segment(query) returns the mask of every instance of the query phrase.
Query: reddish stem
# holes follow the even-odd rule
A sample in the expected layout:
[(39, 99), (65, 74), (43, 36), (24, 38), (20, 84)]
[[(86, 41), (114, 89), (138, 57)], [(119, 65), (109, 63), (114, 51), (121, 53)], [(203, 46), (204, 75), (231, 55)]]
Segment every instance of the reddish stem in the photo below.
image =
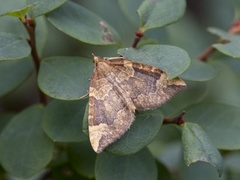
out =
[(216, 49), (211, 46), (209, 47), (202, 52), (199, 56), (198, 59), (202, 61), (206, 61), (208, 58)]
[(134, 48), (138, 47), (137, 46), (137, 45), (143, 36), (143, 32), (139, 29), (135, 34), (134, 42), (133, 43), (131, 47)]
[[(198, 59), (202, 61), (205, 61), (212, 55), (213, 51), (214, 53), (216, 49), (211, 46), (210, 46), (199, 55)], [(238, 20), (234, 22), (231, 26), (228, 32), (230, 34), (236, 34), (240, 33), (240, 20)], [(220, 39), (221, 40), (218, 40), (219, 43), (223, 43), (223, 44), (228, 42), (228, 41)]]
[(228, 34), (239, 34), (240, 32), (240, 20), (238, 20), (234, 22), (231, 26), (231, 27), (228, 32), (230, 33)]
[[(36, 43), (35, 33), (36, 25), (35, 21), (33, 19), (29, 18), (26, 17), (24, 22), (23, 23), (29, 35), (29, 39), (27, 40), (31, 48), (31, 55), (34, 62), (35, 67), (37, 74), (38, 74), (40, 66), (40, 59), (37, 52)], [(38, 88), (39, 93), (40, 103), (44, 104), (45, 106), (47, 103), (47, 98)]]
[(175, 117), (171, 118), (164, 118), (163, 123), (164, 124), (175, 124), (180, 125), (185, 123), (185, 119), (183, 117), (186, 113), (184, 110), (182, 113)]

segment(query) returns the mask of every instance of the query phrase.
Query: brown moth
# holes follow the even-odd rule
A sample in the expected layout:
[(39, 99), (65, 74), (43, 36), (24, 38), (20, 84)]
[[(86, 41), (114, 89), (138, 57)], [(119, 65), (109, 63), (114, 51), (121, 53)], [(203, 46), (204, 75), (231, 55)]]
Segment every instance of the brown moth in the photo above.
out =
[(94, 69), (90, 84), (89, 93), (89, 111), (88, 120), (89, 136), (91, 144), (95, 152), (99, 153), (103, 151), (106, 147), (114, 142), (118, 139), (129, 129), (135, 118), (135, 110), (146, 110), (156, 108), (160, 106), (176, 94), (185, 88), (186, 86), (185, 82), (179, 78), (169, 79), (167, 73), (155, 67), (131, 61), (123, 57), (118, 57), (103, 59), (97, 56), (94, 56)]

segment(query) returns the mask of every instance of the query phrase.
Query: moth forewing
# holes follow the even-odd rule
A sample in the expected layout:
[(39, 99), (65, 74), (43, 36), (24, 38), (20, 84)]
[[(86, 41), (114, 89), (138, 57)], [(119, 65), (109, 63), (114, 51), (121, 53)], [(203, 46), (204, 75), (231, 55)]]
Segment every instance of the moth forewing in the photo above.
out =
[(185, 82), (179, 78), (175, 78), (169, 81), (167, 73), (156, 67), (134, 62), (123, 57), (102, 58), (94, 55), (94, 64), (95, 66), (89, 89), (89, 117), (88, 115), (89, 133), (90, 141), (94, 150), (99, 153), (122, 136), (130, 127), (134, 120), (134, 116), (135, 110), (144, 110), (156, 108), (160, 106), (167, 101), (177, 93), (184, 89), (186, 86)]

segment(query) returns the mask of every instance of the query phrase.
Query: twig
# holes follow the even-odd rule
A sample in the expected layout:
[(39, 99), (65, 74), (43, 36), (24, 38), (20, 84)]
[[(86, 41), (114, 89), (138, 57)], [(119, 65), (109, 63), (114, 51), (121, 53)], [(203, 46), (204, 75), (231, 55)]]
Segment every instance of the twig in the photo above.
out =
[(209, 47), (202, 52), (199, 56), (198, 59), (202, 61), (206, 61), (210, 55), (214, 52), (215, 52), (216, 49), (211, 46)]
[(135, 34), (134, 42), (133, 43), (131, 47), (134, 48), (138, 47), (137, 46), (137, 45), (143, 36), (143, 32), (139, 29)]
[[(213, 51), (214, 53), (216, 49), (214, 47), (210, 46), (199, 55), (198, 59), (202, 61), (205, 61), (212, 55)], [(240, 33), (240, 20), (238, 20), (234, 22), (231, 26), (228, 32), (230, 34), (236, 34)], [(223, 44), (228, 42), (230, 41), (220, 39), (219, 41), (218, 39), (218, 42)]]
[(184, 110), (182, 113), (175, 117), (171, 118), (164, 118), (163, 123), (164, 124), (175, 124), (180, 125), (185, 123), (185, 119), (183, 117), (186, 113)]
[[(36, 43), (35, 33), (36, 25), (35, 21), (33, 19), (25, 17), (25, 21), (22, 21), (29, 35), (29, 39), (27, 40), (31, 48), (31, 55), (34, 62), (35, 68), (38, 75), (40, 64), (40, 59), (37, 52)], [(47, 103), (47, 98), (45, 94), (44, 94), (39, 90), (38, 89), (39, 93), (40, 103), (44, 104), (45, 106)]]
[(236, 34), (240, 33), (240, 20), (238, 20), (234, 22), (231, 26), (231, 27), (228, 32), (230, 34)]

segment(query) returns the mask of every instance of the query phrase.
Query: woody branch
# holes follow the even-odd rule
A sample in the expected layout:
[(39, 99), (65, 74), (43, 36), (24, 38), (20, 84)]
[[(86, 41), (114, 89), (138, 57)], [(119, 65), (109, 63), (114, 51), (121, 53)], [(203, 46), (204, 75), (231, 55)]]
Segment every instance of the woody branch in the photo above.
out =
[(139, 42), (143, 36), (143, 32), (139, 29), (135, 34), (135, 37), (133, 43), (131, 47), (134, 48), (136, 48)]
[(183, 112), (175, 117), (171, 118), (164, 118), (163, 123), (164, 124), (175, 124), (180, 125), (185, 123), (185, 119), (183, 117), (186, 113), (184, 110)]
[[(216, 49), (213, 47), (211, 46), (209, 47), (202, 52), (199, 56), (198, 59), (202, 61), (205, 61), (212, 55), (213, 51), (214, 53)], [(228, 32), (230, 34), (236, 34), (240, 33), (240, 20), (238, 20), (234, 22), (230, 28)], [(228, 42), (228, 41), (220, 39), (219, 41), (218, 39), (218, 42), (223, 43), (223, 44)]]
[[(25, 17), (25, 18), (22, 22), (26, 29), (29, 35), (29, 39), (27, 39), (28, 42), (31, 48), (31, 54), (35, 67), (37, 73), (38, 75), (40, 64), (40, 59), (38, 55), (36, 44), (36, 40), (35, 35), (36, 24), (34, 20), (31, 18)], [(47, 103), (47, 97), (39, 90), (38, 89), (39, 93), (40, 103), (44, 104), (45, 106)]]

